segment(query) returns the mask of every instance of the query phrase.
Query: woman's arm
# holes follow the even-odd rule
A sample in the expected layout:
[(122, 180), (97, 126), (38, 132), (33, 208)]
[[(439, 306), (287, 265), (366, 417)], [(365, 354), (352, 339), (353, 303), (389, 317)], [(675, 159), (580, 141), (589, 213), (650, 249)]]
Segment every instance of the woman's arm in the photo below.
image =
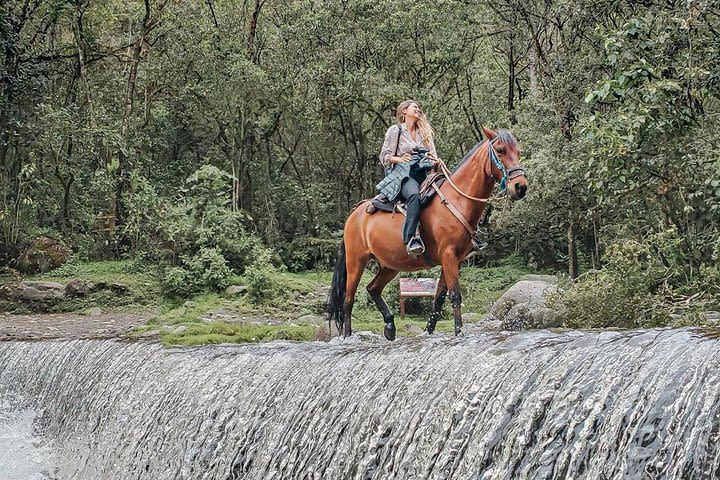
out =
[(428, 149), (428, 153), (434, 160), (438, 160), (438, 158), (436, 148), (434, 143), (434, 139), (431, 138), (428, 145), (427, 144)]
[(395, 124), (387, 130), (379, 158), (383, 168), (396, 163), (403, 163), (410, 160), (410, 155), (406, 154), (402, 156), (395, 156), (396, 147), (398, 144), (398, 137), (400, 133), (400, 129)]

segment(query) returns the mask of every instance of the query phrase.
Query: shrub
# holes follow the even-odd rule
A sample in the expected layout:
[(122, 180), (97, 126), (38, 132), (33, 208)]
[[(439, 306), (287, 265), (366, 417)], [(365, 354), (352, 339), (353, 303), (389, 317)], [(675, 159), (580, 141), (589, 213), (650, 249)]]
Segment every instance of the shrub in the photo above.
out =
[(681, 239), (673, 229), (651, 234), (642, 240), (620, 240), (609, 246), (605, 256), (606, 267), (599, 271), (588, 272), (552, 299), (552, 304), (558, 308), (565, 325), (572, 327), (649, 327), (666, 325), (673, 316), (691, 317), (703, 310), (718, 308), (720, 288), (720, 273), (716, 266), (704, 266), (695, 271), (691, 269), (681, 246)]
[(297, 271), (313, 269), (330, 269), (334, 264), (339, 246), (340, 239), (331, 239), (311, 237), (295, 237), (283, 250), (283, 261), (290, 271)]
[(216, 247), (214, 248), (203, 248), (195, 255), (184, 260), (187, 267), (193, 277), (194, 281), (199, 287), (214, 290), (220, 290), (226, 287), (229, 283), (229, 279), (232, 273), (220, 249)]
[(271, 256), (269, 251), (265, 250), (245, 272), (245, 279), (247, 283), (249, 297), (253, 303), (262, 303), (272, 299), (279, 293), (280, 286), (276, 278), (277, 269), (273, 266)]
[(160, 283), (163, 294), (172, 298), (177, 298), (186, 297), (196, 292), (198, 287), (196, 285), (191, 279), (190, 273), (182, 267), (168, 267), (163, 272)]

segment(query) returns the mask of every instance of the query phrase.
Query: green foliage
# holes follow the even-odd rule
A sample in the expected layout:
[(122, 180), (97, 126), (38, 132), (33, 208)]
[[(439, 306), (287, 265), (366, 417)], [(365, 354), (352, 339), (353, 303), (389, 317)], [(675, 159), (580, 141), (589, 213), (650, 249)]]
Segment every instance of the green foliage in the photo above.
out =
[(248, 289), (248, 294), (252, 301), (257, 304), (265, 302), (274, 298), (281, 291), (279, 282), (276, 279), (277, 269), (272, 265), (270, 255), (267, 252), (259, 257), (251, 266), (247, 268), (244, 276)]
[(681, 247), (682, 241), (675, 230), (671, 229), (647, 237), (640, 241), (619, 241), (608, 248), (605, 260), (607, 265), (603, 270), (589, 272), (579, 279), (577, 283), (569, 285), (554, 301), (560, 308), (565, 325), (572, 327), (618, 327), (622, 328), (664, 326), (679, 318), (691, 318), (704, 311), (720, 308), (720, 270), (715, 266), (704, 266), (699, 270), (693, 270)]
[(225, 288), (229, 283), (232, 272), (228, 265), (219, 248), (201, 248), (196, 254), (183, 256), (182, 266), (165, 268), (161, 280), (164, 293), (171, 298), (183, 298), (202, 290), (219, 291)]
[(192, 280), (189, 272), (185, 268), (179, 267), (169, 267), (163, 270), (161, 278), (161, 286), (164, 295), (171, 298), (185, 298), (196, 292), (196, 286)]
[(290, 271), (299, 271), (311, 269), (330, 269), (334, 264), (339, 246), (340, 240), (310, 237), (296, 237), (283, 248), (282, 258), (284, 263)]
[(220, 249), (216, 247), (214, 248), (201, 248), (198, 253), (190, 257), (185, 258), (184, 262), (188, 268), (195, 284), (202, 288), (207, 288), (213, 290), (219, 290), (223, 289), (228, 285), (231, 271)]
[[(243, 2), (162, 2), (145, 11), (145, 4), (118, 1), (61, 3), (39, 0), (29, 10), (21, 0), (7, 0), (2, 7), (2, 24), (23, 33), (2, 35), (0, 121), (0, 263), (12, 263), (24, 241), (43, 231), (56, 231), (80, 259), (144, 257), (135, 265), (156, 264), (184, 269), (195, 282), (190, 264), (203, 266), (197, 285), (187, 288), (219, 288), (224, 275), (220, 255), (234, 274), (247, 272), (261, 284), (279, 275), (277, 261), (253, 263), (272, 244), (290, 270), (328, 267), (335, 258), (334, 237), (351, 208), (359, 199), (371, 197), (382, 172), (376, 156), (396, 105), (407, 96), (420, 100), (435, 129), (439, 155), (452, 166), (479, 139), (481, 125), (511, 128), (522, 144), (522, 162), (530, 178), (528, 197), (517, 205), (495, 200), (496, 211), (485, 232), (491, 246), (475, 260), (486, 265), (517, 251), (534, 269), (566, 269), (576, 255), (583, 269), (602, 268), (611, 244), (641, 241), (672, 226), (678, 239), (678, 273), (671, 276), (672, 289), (694, 288), (701, 272), (712, 271), (720, 240), (720, 44), (712, 2), (573, 2), (509, 1), (500, 6), (450, 0), (405, 3), (352, 0), (344, 2)], [(264, 305), (275, 303), (271, 288), (255, 288)], [(196, 255), (213, 251), (214, 262)], [(128, 52), (120, 63), (111, 52)]]

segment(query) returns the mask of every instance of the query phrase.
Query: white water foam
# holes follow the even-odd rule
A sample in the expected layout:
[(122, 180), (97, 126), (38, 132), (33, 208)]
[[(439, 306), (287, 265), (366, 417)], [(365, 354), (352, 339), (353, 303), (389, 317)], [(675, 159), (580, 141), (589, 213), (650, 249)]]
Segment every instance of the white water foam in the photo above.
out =
[(8, 413), (6, 405), (0, 404), (0, 480), (46, 480), (56, 478), (54, 463), (55, 457), (51, 442), (42, 436), (38, 431), (38, 416), (37, 412), (30, 410)]

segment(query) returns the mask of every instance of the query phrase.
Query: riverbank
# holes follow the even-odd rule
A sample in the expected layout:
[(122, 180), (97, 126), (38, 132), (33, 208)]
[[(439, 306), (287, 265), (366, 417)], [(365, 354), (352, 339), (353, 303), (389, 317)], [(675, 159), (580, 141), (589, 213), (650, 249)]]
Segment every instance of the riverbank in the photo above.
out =
[[(312, 340), (328, 336), (323, 314), (332, 272), (276, 272), (269, 281), (268, 295), (258, 298), (249, 295), (246, 286), (249, 280), (241, 276), (233, 277), (231, 286), (221, 293), (207, 292), (187, 298), (166, 298), (161, 292), (158, 274), (150, 267), (142, 267), (128, 261), (110, 262), (71, 263), (46, 274), (27, 278), (3, 277), (1, 287), (6, 293), (2, 306), (5, 313), (0, 316), (0, 339), (103, 338), (117, 336), (158, 340), (168, 345), (190, 345), (224, 343), (253, 343), (280, 339), (293, 340)], [(530, 271), (512, 259), (492, 268), (463, 267), (461, 279), (464, 298), (464, 319), (469, 323), (479, 321), (486, 315), (493, 302), (510, 286)], [(373, 276), (367, 271), (363, 278), (353, 314), (354, 330), (381, 333), (383, 324), (376, 308), (365, 292), (365, 286)], [(39, 304), (35, 302), (10, 301), (7, 292), (22, 282), (54, 282), (58, 284), (56, 298), (40, 305), (47, 313), (33, 311)], [(407, 300), (407, 314), (402, 321), (396, 314), (399, 336), (413, 336), (422, 333), (432, 302), (429, 298)], [(384, 295), (392, 310), (398, 313), (398, 283), (396, 279), (387, 288)], [(446, 308), (445, 317), (438, 323), (438, 331), (452, 331), (451, 312)], [(439, 267), (420, 274), (429, 277), (438, 277)]]

